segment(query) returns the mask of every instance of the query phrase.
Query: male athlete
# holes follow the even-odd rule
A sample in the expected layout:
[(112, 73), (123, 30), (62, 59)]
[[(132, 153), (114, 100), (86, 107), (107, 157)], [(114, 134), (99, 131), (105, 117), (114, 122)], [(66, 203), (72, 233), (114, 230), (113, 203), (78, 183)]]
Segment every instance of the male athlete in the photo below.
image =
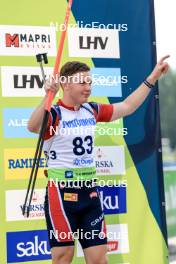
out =
[[(60, 82), (63, 92), (63, 98), (56, 103), (51, 109), (45, 138), (44, 151), (48, 159), (48, 183), (45, 201), (45, 213), (53, 264), (71, 264), (74, 253), (74, 238), (76, 233), (83, 250), (85, 258), (87, 264), (107, 264), (107, 240), (106, 227), (98, 192), (96, 186), (92, 180), (95, 176), (95, 166), (93, 153), (94, 141), (94, 129), (97, 122), (109, 122), (131, 114), (142, 104), (161, 75), (167, 73), (169, 67), (165, 60), (170, 56), (165, 56), (157, 64), (152, 72), (144, 82), (130, 95), (123, 101), (119, 103), (111, 104), (88, 103), (88, 99), (91, 93), (91, 82), (90, 69), (86, 64), (79, 62), (67, 62), (62, 68), (60, 72), (60, 77), (65, 80)], [(59, 85), (55, 82), (49, 83), (47, 81), (44, 87), (46, 92), (45, 96), (41, 103), (32, 114), (28, 123), (28, 127), (29, 131), (37, 133), (39, 132), (44, 113), (44, 108), (48, 91), (52, 91), (56, 95), (59, 89)]]

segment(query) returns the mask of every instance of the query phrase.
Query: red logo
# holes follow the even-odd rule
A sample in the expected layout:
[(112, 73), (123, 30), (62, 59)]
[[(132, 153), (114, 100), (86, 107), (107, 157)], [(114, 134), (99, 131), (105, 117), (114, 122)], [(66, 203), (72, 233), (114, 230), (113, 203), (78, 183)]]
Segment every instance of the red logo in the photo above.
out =
[(34, 192), (32, 197), (32, 201), (35, 202), (36, 202), (39, 197), (38, 196), (36, 193), (37, 192)]
[(118, 249), (118, 241), (108, 241), (107, 245), (108, 247), (108, 252), (117, 251)]
[(12, 47), (10, 46), (19, 47), (19, 35), (17, 34), (11, 35), (7, 33), (6, 34), (5, 38), (6, 36), (6, 47)]
[(89, 194), (90, 198), (98, 197), (98, 196), (97, 192), (92, 192)]
[(100, 148), (98, 148), (97, 153), (96, 153), (98, 158), (102, 158), (103, 154), (103, 153)]

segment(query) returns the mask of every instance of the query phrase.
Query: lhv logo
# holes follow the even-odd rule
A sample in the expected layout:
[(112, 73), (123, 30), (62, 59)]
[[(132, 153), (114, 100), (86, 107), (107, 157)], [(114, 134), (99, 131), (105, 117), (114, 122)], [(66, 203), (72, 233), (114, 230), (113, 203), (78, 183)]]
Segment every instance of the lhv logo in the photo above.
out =
[(30, 231), (12, 232), (8, 232), (6, 236), (7, 236), (7, 261), (8, 263), (21, 262), (39, 260), (46, 260), (51, 259), (50, 247), (49, 246), (47, 235), (47, 231), (45, 230), (36, 230), (34, 231)]
[(92, 46), (95, 50), (99, 48), (103, 50), (105, 50), (106, 46), (107, 46), (108, 38), (108, 37), (103, 38), (101, 37), (97, 37), (91, 38), (91, 36), (87, 36), (86, 39), (84, 36), (80, 36), (79, 39), (79, 45), (80, 49), (91, 49)]
[(101, 203), (105, 214), (119, 214), (126, 213), (126, 186), (113, 186), (111, 187), (105, 186), (103, 187), (98, 187), (98, 189), (100, 196)]
[(68, 31), (69, 54), (70, 57), (84, 57), (105, 58), (120, 58), (119, 39), (119, 34), (118, 30), (110, 29), (105, 29), (85, 28), (69, 28)]
[[(2, 66), (1, 69), (2, 91), (2, 96), (7, 97), (41, 97), (45, 95), (44, 89), (42, 89), (43, 86), (43, 82), (40, 69), (37, 67), (29, 67), (9, 66)], [(52, 72), (52, 67), (47, 67), (46, 66), (45, 71), (46, 78), (50, 78), (49, 77)]]

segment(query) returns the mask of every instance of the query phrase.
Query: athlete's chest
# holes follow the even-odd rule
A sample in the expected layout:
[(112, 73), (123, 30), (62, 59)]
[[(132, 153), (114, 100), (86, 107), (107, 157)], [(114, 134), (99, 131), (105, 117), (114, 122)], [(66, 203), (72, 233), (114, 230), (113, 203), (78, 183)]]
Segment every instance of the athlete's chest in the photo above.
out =
[(61, 134), (64, 133), (66, 136), (68, 131), (70, 135), (76, 133), (78, 136), (80, 131), (80, 135), (87, 134), (94, 134), (95, 124), (96, 126), (96, 121), (94, 116), (93, 113), (83, 108), (82, 108), (78, 111), (71, 111), (66, 109), (62, 109), (61, 107), (61, 115), (62, 117), (59, 123), (58, 127)]

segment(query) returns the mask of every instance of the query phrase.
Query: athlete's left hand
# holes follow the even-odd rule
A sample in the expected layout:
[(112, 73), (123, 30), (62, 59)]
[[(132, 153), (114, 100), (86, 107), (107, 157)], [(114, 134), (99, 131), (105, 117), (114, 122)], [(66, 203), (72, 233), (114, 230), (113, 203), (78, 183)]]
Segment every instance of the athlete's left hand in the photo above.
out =
[(169, 68), (169, 66), (167, 62), (164, 61), (170, 57), (170, 55), (165, 55), (167, 56), (162, 57), (156, 65), (152, 72), (147, 79), (151, 84), (155, 84), (158, 79), (159, 81), (159, 79), (162, 75), (167, 73)]
[(50, 91), (51, 92), (54, 94), (55, 97), (58, 91), (59, 91), (60, 85), (60, 84), (55, 82), (51, 77), (50, 79), (46, 80), (45, 85), (44, 83), (44, 87), (46, 94)]

